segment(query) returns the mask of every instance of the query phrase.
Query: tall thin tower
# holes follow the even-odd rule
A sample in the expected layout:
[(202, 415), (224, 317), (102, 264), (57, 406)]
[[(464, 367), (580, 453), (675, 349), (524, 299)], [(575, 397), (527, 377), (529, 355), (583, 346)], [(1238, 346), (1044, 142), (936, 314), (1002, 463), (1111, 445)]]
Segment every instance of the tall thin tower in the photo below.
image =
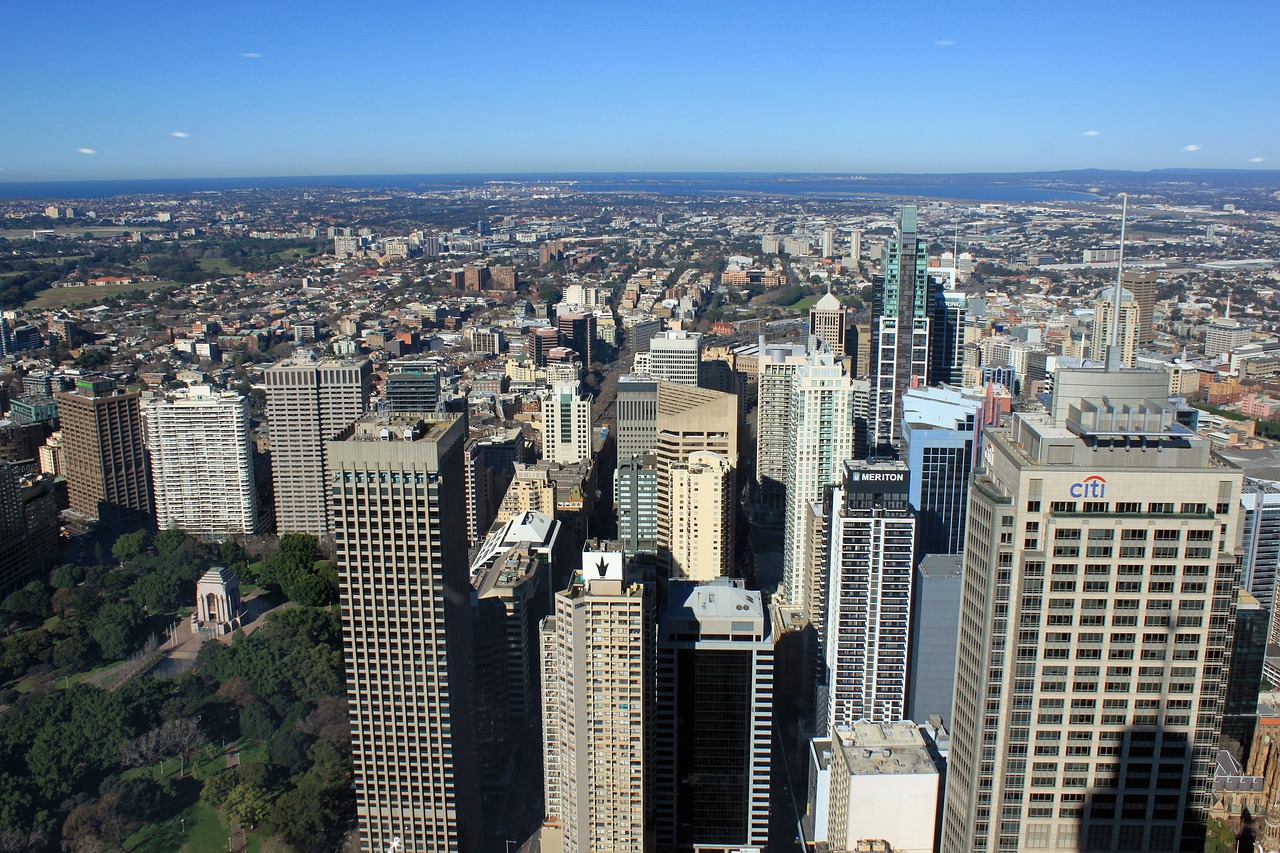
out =
[(873, 291), (872, 348), (872, 399), (869, 442), (873, 455), (892, 455), (899, 442), (898, 429), (902, 411), (901, 398), (907, 389), (928, 384), (929, 368), (931, 294), (926, 243), (917, 234), (916, 209), (913, 204), (902, 207), (898, 234), (885, 245), (883, 275), (876, 279)]
[(479, 794), (475, 771), (472, 694), (473, 630), (467, 557), (463, 456), (466, 424), (460, 415), (395, 413), (365, 416), (326, 446), (335, 550), (339, 569), (357, 812), (362, 849), (381, 852), (394, 837), (401, 838), (405, 853), (452, 853), (474, 849)]

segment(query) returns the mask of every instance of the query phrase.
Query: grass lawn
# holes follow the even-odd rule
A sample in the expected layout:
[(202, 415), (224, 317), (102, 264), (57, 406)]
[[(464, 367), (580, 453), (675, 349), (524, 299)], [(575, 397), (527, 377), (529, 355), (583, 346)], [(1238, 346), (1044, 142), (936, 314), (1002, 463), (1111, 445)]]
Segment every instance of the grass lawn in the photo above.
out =
[(303, 259), (311, 257), (317, 253), (315, 249), (301, 248), (292, 248), (273, 253), (273, 257), (286, 261)]
[(175, 281), (158, 281), (154, 282), (137, 282), (129, 284), (91, 285), (63, 288), (51, 288), (44, 291), (23, 306), (29, 310), (42, 310), (62, 308), (82, 304), (90, 304), (104, 298), (121, 293), (137, 290), (149, 291), (167, 287), (180, 286)]
[(806, 312), (822, 298), (821, 295), (814, 295), (803, 298), (789, 306), (785, 306), (788, 310), (801, 311)]
[(235, 275), (244, 272), (241, 268), (233, 265), (225, 258), (216, 257), (214, 258), (202, 258), (197, 261), (198, 266), (203, 270), (228, 275)]

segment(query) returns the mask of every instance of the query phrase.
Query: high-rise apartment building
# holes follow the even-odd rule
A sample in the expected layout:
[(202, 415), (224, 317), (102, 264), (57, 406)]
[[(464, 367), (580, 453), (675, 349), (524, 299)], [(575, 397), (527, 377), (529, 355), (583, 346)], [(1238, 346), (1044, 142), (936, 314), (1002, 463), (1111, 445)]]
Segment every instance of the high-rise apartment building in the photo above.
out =
[(1157, 275), (1155, 271), (1130, 268), (1124, 270), (1121, 275), (1121, 283), (1123, 288), (1133, 294), (1134, 300), (1138, 306), (1138, 317), (1136, 343), (1139, 348), (1149, 345), (1154, 339), (1154, 310), (1158, 289)]
[(947, 853), (1048, 848), (1083, 850), (1202, 850), (1231, 649), (1241, 472), (1214, 463), (1208, 441), (1178, 424), (1164, 405), (1168, 376), (1153, 371), (1058, 370), (1048, 414), (1015, 414), (1010, 429), (986, 430), (983, 461), (971, 487), (954, 708), (942, 848)]
[(790, 439), (789, 417), (792, 386), (797, 368), (806, 362), (806, 348), (802, 345), (765, 344), (762, 336), (759, 350), (757, 376), (757, 440), (756, 457), (757, 505), (768, 511), (780, 511), (785, 504), (786, 486), (787, 449)]
[(916, 206), (907, 205), (902, 208), (897, 236), (884, 244), (883, 275), (876, 278), (873, 288), (873, 302), (871, 358), (872, 399), (869, 440), (873, 453), (891, 453), (898, 444), (898, 426), (901, 419), (901, 398), (907, 389), (929, 384), (930, 315), (933, 309), (926, 242), (917, 235)]
[(666, 470), (667, 504), (658, 519), (658, 560), (667, 568), (669, 576), (698, 581), (707, 581), (728, 574), (732, 567), (734, 518), (733, 469), (727, 457), (709, 451), (694, 451), (683, 461), (671, 463)]
[(589, 460), (592, 454), (591, 439), (591, 400), (581, 395), (578, 384), (558, 385), (542, 399), (543, 433), (543, 459), (550, 462), (572, 464)]
[(656, 334), (649, 342), (649, 372), (654, 379), (689, 386), (698, 386), (701, 359), (702, 337), (700, 333), (684, 331), (667, 331)]
[(847, 341), (852, 312), (842, 304), (836, 296), (829, 292), (819, 299), (809, 311), (809, 334), (822, 340), (832, 353), (841, 358), (851, 354)]
[[(1088, 358), (1094, 362), (1106, 363), (1108, 349), (1111, 339), (1112, 317), (1115, 311), (1114, 300), (1114, 287), (1102, 290), (1094, 306), (1094, 315), (1090, 332)], [(1140, 319), (1139, 308), (1129, 290), (1122, 290), (1119, 318), (1118, 343), (1121, 355), (1121, 367), (1132, 367), (1136, 350)]]
[(789, 401), (786, 464), (786, 492), (782, 599), (784, 603), (800, 607), (808, 595), (805, 583), (803, 520), (807, 505), (821, 497), (824, 487), (840, 483), (844, 462), (853, 457), (855, 434), (853, 381), (833, 354), (823, 352), (809, 354), (804, 363), (796, 368)]
[(543, 621), (540, 631), (543, 712), (545, 836), (557, 836), (566, 853), (643, 853), (653, 848), (649, 838), (653, 779), (650, 767), (654, 652), (653, 598), (651, 588), (629, 576), (626, 557), (616, 544), (589, 542), (582, 555), (582, 569), (554, 599), (554, 614)]
[(176, 529), (207, 536), (246, 535), (256, 532), (258, 511), (247, 400), (233, 391), (218, 392), (207, 386), (194, 386), (163, 397), (150, 398), (144, 407), (145, 443), (150, 459), (157, 529)]
[(763, 850), (768, 845), (770, 778), (773, 729), (774, 649), (770, 620), (759, 592), (744, 589), (741, 581), (724, 578), (705, 584), (674, 583), (658, 631), (654, 744), (654, 821), (660, 849), (725, 853), (742, 850)]
[(335, 552), (339, 571), (352, 737), (352, 759), (358, 823), (363, 850), (382, 851), (398, 836), (403, 851), (467, 851), (476, 841), (479, 797), (474, 742), (475, 711), (472, 700), (473, 620), (467, 558), (463, 479), (464, 419), (458, 415), (394, 413), (364, 416), (325, 445)]
[(82, 516), (108, 524), (144, 523), (150, 520), (152, 506), (138, 394), (117, 389), (114, 380), (99, 377), (77, 379), (74, 391), (56, 392), (63, 440), (61, 459), (68, 482), (70, 509)]
[(306, 533), (321, 537), (329, 536), (324, 444), (355, 422), (367, 410), (372, 372), (369, 360), (316, 359), (310, 351), (298, 350), (293, 356), (266, 369), (264, 373), (277, 533)]
[(901, 721), (906, 698), (906, 671), (910, 628), (912, 579), (915, 563), (915, 515), (908, 502), (908, 470), (902, 462), (875, 460), (845, 463), (843, 483), (831, 493), (831, 517), (827, 523), (828, 595), (823, 643), (827, 731), (863, 720), (880, 723)]

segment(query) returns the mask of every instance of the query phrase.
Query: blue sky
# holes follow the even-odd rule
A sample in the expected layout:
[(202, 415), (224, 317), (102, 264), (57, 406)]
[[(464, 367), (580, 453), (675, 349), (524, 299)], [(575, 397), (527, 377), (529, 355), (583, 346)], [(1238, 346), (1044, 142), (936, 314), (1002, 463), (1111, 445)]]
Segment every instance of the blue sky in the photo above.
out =
[(1274, 46), (1280, 3), (1113, 0), (1106, 2), (720, 2), (421, 2), (345, 3), (218, 0), (210, 3), (68, 1), (8, 4), (0, 63), (0, 181), (112, 178), (502, 171), (743, 171), (904, 172), (1169, 167), (1280, 168), (1280, 53)]

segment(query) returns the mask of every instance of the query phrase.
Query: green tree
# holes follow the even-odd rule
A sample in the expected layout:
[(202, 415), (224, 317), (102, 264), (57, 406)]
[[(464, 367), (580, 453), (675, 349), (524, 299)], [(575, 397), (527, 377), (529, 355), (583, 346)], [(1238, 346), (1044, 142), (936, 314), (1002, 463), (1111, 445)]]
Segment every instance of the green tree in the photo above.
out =
[(106, 604), (101, 608), (91, 624), (89, 630), (90, 635), (100, 648), (105, 659), (110, 660), (121, 660), (128, 656), (134, 649), (138, 640), (138, 634), (143, 622), (142, 615), (137, 605), (128, 601)]
[(270, 803), (267, 792), (260, 786), (241, 783), (232, 788), (224, 800), (223, 807), (227, 811), (228, 816), (251, 828), (260, 823)]
[(146, 530), (140, 530), (135, 532), (123, 534), (116, 541), (112, 548), (112, 555), (122, 563), (127, 563), (149, 550), (151, 546), (151, 536)]

